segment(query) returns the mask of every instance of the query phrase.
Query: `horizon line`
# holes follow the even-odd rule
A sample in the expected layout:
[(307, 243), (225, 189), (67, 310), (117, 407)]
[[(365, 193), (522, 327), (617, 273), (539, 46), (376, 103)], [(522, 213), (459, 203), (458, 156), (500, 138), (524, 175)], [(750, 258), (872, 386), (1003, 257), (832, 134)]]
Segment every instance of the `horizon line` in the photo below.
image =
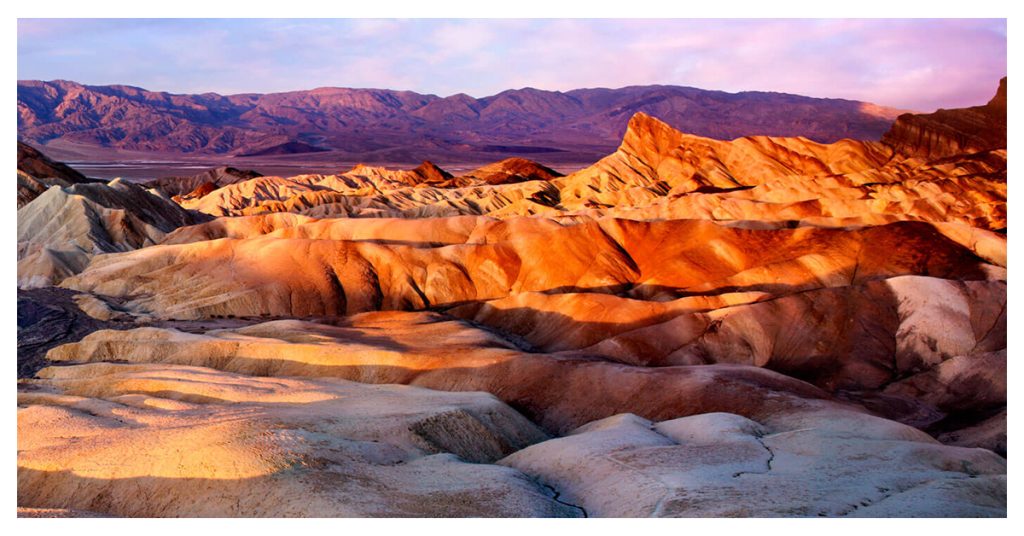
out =
[(399, 89), (379, 87), (329, 86), (319, 86), (311, 88), (262, 92), (256, 91), (223, 93), (216, 91), (210, 91), (183, 93), (152, 89), (128, 83), (106, 83), (100, 84), (86, 83), (64, 78), (56, 78), (51, 80), (33, 79), (17, 79), (18, 85), (33, 82), (48, 84), (57, 83), (70, 83), (85, 87), (125, 87), (152, 93), (180, 96), (216, 95), (222, 97), (232, 97), (254, 95), (262, 96), (309, 92), (330, 89), (361, 91), (378, 91), (398, 93), (412, 93), (426, 97), (434, 97), (442, 100), (463, 95), (476, 100), (488, 99), (510, 92), (530, 90), (565, 95), (576, 91), (597, 90), (617, 91), (634, 88), (652, 88), (656, 87), (686, 89), (731, 95), (758, 94), (791, 96), (810, 99), (838, 101), (873, 105), (900, 112), (929, 113), (925, 110), (899, 107), (875, 102), (841, 97), (818, 96), (780, 91), (750, 89), (735, 91), (712, 89), (688, 85), (666, 84), (637, 84), (615, 87), (600, 86), (580, 87), (567, 90), (546, 89), (530, 86), (505, 89), (496, 93), (479, 97), (463, 92), (459, 92), (444, 96), (433, 93), (425, 93), (412, 89)]

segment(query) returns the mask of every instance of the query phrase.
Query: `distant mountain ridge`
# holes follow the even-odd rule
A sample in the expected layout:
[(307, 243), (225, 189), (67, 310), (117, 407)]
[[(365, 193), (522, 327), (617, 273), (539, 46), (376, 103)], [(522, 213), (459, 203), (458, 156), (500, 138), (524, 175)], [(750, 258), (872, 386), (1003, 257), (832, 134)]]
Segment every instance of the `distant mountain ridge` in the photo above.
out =
[(617, 145), (631, 116), (639, 111), (654, 115), (683, 131), (720, 140), (750, 135), (801, 136), (825, 143), (844, 138), (876, 140), (887, 131), (901, 111), (856, 101), (760, 92), (730, 93), (675, 86), (634, 86), (617, 89), (580, 89), (562, 92), (524, 88), (478, 99), (461, 93), (444, 98), (407, 91), (371, 89), (325, 88), (280, 93), (224, 95), (215, 94), (179, 95), (120, 85), (90, 86), (67, 81), (18, 81), (18, 130), (20, 139), (44, 146), (57, 140), (77, 146), (176, 154), (207, 155), (291, 155), (316, 152), (368, 161), (418, 161), (424, 158), (472, 160), (485, 153), (488, 162), (498, 153), (517, 155), (541, 153), (582, 153), (601, 156)]

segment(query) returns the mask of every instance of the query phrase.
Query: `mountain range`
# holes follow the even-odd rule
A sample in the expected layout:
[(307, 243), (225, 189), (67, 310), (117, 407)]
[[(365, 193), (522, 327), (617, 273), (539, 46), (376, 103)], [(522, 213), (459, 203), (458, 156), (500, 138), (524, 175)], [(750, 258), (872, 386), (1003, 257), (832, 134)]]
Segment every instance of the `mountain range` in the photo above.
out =
[(730, 93), (666, 85), (548, 91), (529, 88), (510, 90), (480, 99), (462, 93), (446, 97), (412, 92), (377, 89), (324, 88), (280, 93), (224, 95), (213, 93), (179, 95), (122, 85), (94, 86), (67, 81), (18, 81), (18, 137), (60, 158), (85, 160), (133, 153), (198, 158), (247, 158), (410, 163), (426, 159), (444, 162), (488, 162), (508, 156), (544, 156), (544, 161), (590, 163), (613, 150), (624, 135), (629, 118), (638, 112), (648, 113), (687, 133), (724, 140), (751, 135), (800, 136), (825, 143), (847, 138), (877, 141), (901, 111), (864, 102), (763, 92)]
[(1007, 517), (1008, 269), (1007, 81), (1003, 79), (990, 102), (969, 108), (899, 116), (881, 139), (819, 143), (803, 137), (745, 136), (727, 141), (682, 132), (653, 114), (634, 113), (615, 151), (568, 175), (526, 158), (508, 158), (468, 171), (423, 162), (411, 169), (359, 164), (344, 172), (277, 176), (228, 167), (141, 183), (128, 180), (90, 181), (44, 153), (18, 145), (18, 515), (157, 517)]

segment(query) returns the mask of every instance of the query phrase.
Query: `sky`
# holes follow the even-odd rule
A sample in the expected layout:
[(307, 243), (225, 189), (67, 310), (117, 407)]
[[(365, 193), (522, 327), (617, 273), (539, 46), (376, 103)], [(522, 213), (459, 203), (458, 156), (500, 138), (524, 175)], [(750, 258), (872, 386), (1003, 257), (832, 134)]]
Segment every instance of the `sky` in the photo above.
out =
[(330, 86), (408, 90), (445, 96), (462, 92), (478, 98), (514, 88), (531, 87), (549, 90), (655, 84), (679, 85), (734, 92), (752, 90), (854, 99), (918, 112), (986, 103), (1007, 71), (1006, 19), (849, 19), (827, 20), (741, 19), (412, 19), (75, 19), (20, 19), (18, 25), (18, 79), (71, 80), (87, 84), (124, 84), (173, 93), (264, 93)]

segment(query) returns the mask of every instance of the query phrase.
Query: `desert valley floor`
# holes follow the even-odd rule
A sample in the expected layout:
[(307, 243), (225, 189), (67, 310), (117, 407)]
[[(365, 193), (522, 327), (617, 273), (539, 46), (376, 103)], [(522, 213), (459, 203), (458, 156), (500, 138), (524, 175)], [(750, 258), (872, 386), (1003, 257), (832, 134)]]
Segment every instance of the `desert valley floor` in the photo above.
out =
[(143, 183), (93, 180), (19, 143), (18, 198), (18, 515), (185, 516), (495, 516), (596, 517), (741, 516), (1006, 516), (1007, 171), (1005, 78), (991, 102), (973, 108), (901, 115), (880, 141), (813, 142), (805, 138), (753, 136), (721, 141), (680, 132), (648, 114), (634, 114), (617, 151), (567, 176), (529, 159), (508, 159), (456, 176), (429, 162), (409, 171), (359, 165), (345, 173), (272, 177), (230, 168)]

